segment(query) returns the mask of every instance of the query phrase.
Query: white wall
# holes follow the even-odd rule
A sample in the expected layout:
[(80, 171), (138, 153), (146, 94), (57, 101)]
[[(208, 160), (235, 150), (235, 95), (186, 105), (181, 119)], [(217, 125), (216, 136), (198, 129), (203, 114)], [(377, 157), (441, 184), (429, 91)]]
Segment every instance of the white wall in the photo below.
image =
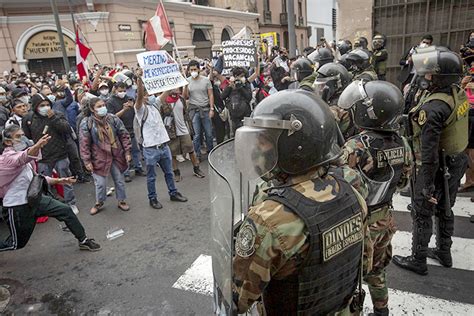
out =
[(307, 0), (307, 12), (308, 26), (311, 26), (312, 31), (312, 35), (310, 38), (310, 45), (312, 46), (316, 45), (317, 41), (317, 33), (316, 28), (324, 28), (324, 36), (328, 42), (334, 40), (334, 33), (332, 29), (332, 8), (335, 8), (335, 0)]

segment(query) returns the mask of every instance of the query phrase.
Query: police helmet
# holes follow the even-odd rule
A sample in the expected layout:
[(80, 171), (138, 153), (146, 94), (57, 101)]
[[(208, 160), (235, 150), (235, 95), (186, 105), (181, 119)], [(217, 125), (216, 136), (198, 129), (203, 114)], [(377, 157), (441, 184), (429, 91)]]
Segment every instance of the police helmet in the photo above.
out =
[(319, 67), (327, 63), (333, 62), (334, 58), (332, 51), (328, 48), (322, 47), (312, 52), (308, 57), (312, 62), (316, 64), (317, 63)]
[(404, 103), (403, 96), (398, 87), (389, 82), (377, 80), (373, 81), (356, 80), (349, 85), (341, 94), (338, 101), (338, 106), (343, 109), (350, 109), (355, 123), (359, 127), (364, 129), (384, 131), (395, 131), (399, 129), (399, 122), (403, 111)]
[(305, 57), (301, 57), (291, 64), (291, 77), (299, 82), (300, 82), (305, 78), (309, 76), (313, 73), (314, 69), (314, 65), (313, 64), (309, 59)]
[(313, 85), (314, 90), (324, 101), (328, 102), (332, 97), (338, 93), (342, 92), (347, 85), (351, 82), (352, 78), (351, 74), (347, 70), (343, 65), (336, 63), (329, 63), (324, 65), (318, 69), (318, 76), (316, 80)]
[(337, 43), (337, 47), (341, 55), (343, 55), (347, 53), (352, 50), (352, 45), (350, 41), (345, 40), (341, 40)]
[(439, 88), (447, 87), (451, 85), (459, 82), (463, 73), (463, 62), (459, 55), (444, 47), (431, 46), (426, 48), (418, 48), (412, 56), (413, 63), (418, 75), (432, 74), (432, 81), (433, 85)]
[(285, 90), (273, 94), (261, 101), (250, 117), (244, 119), (244, 126), (236, 130), (235, 143), (235, 150), (238, 167), (245, 176), (251, 179), (259, 177), (269, 179), (280, 173), (292, 175), (302, 174), (317, 166), (323, 165), (339, 157), (341, 152), (338, 142), (338, 128), (334, 117), (327, 104), (313, 93), (305, 90)]
[(359, 48), (360, 49), (355, 49), (348, 53), (346, 58), (346, 62), (350, 65), (350, 69), (352, 70), (356, 70), (361, 71), (367, 69), (370, 65), (370, 54), (367, 50)]
[(384, 48), (385, 46), (386, 39), (384, 35), (380, 34), (376, 35), (375, 35), (372, 41), (372, 45), (373, 49), (378, 50)]

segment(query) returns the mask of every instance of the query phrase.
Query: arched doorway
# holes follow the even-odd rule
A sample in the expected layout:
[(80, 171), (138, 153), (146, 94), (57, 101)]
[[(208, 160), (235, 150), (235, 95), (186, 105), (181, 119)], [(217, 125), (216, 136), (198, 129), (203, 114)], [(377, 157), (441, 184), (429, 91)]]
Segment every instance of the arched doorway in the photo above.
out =
[[(20, 71), (28, 71), (39, 73), (45, 73), (46, 71), (55, 70), (57, 73), (64, 72), (64, 67), (62, 57), (62, 52), (59, 43), (55, 24), (41, 24), (32, 27), (23, 32), (19, 38), (15, 50), (17, 59), (17, 63)], [(71, 68), (75, 67), (75, 50), (74, 33), (66, 28), (63, 28), (63, 33), (67, 54)]]
[(205, 30), (199, 29), (194, 29), (194, 32), (192, 42), (195, 47), (194, 53), (196, 57), (203, 58), (211, 58), (211, 52), (212, 42), (211, 42), (207, 32)]
[(227, 27), (223, 29), (221, 35), (221, 42), (228, 40), (230, 40), (232, 36), (230, 31), (229, 31), (228, 27)]

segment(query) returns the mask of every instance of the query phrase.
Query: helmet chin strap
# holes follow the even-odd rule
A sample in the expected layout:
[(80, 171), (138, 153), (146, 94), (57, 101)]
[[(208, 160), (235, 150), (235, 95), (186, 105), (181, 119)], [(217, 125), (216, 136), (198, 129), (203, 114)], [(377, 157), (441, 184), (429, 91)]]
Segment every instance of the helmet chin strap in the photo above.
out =
[(370, 119), (374, 120), (378, 119), (378, 118), (375, 113), (374, 110), (372, 103), (373, 103), (373, 98), (369, 98), (365, 90), (364, 85), (364, 80), (360, 80), (358, 84), (359, 91), (361, 95), (363, 98), (363, 103), (367, 108), (367, 113)]

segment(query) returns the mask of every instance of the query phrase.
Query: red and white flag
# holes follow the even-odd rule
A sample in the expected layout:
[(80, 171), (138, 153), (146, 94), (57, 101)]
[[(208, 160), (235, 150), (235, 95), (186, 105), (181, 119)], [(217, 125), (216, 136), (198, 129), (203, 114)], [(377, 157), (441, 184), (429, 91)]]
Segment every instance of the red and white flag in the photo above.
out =
[(147, 23), (145, 30), (145, 46), (147, 50), (160, 50), (164, 46), (171, 40), (172, 40), (173, 36), (162, 2), (160, 1), (155, 14)]
[(86, 77), (88, 82), (88, 66), (87, 57), (91, 50), (91, 49), (83, 44), (80, 39), (78, 29), (79, 31), (79, 27), (77, 25), (76, 30), (76, 65), (79, 78), (79, 79), (82, 83), (83, 80), (85, 76)]

